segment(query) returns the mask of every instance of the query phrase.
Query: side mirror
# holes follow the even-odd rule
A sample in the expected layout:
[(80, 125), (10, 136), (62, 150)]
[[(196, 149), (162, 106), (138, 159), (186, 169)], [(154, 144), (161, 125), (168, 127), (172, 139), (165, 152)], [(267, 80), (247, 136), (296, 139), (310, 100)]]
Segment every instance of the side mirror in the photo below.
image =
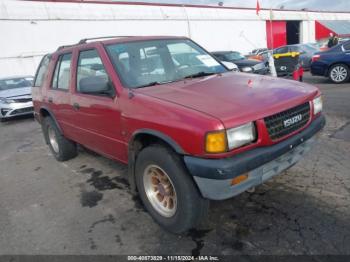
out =
[(231, 62), (223, 61), (221, 61), (224, 66), (230, 71), (239, 71), (237, 65)]
[(78, 91), (85, 94), (104, 95), (111, 96), (109, 97), (114, 97), (115, 93), (115, 92), (114, 88), (110, 80), (105, 76), (94, 76), (90, 77), (82, 78), (79, 82), (79, 89)]

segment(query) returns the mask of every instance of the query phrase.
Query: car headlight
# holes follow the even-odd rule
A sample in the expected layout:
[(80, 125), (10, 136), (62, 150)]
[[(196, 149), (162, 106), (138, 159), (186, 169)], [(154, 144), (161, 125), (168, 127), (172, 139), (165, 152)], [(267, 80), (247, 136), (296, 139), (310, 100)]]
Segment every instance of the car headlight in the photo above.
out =
[(316, 115), (322, 111), (323, 107), (322, 97), (320, 96), (316, 98), (313, 101), (313, 111), (314, 115)]
[(10, 99), (2, 98), (0, 98), (0, 102), (1, 102), (8, 104), (16, 102), (15, 101)]
[(253, 68), (255, 71), (260, 70), (265, 68), (265, 64), (263, 63), (259, 63), (255, 65), (254, 64)]
[(248, 73), (253, 71), (253, 68), (251, 67), (244, 67), (240, 70), (242, 70), (242, 72), (244, 72)]
[(256, 130), (255, 126), (253, 122), (252, 122), (233, 128), (227, 130), (227, 134), (228, 148), (231, 150), (253, 142), (256, 138)]

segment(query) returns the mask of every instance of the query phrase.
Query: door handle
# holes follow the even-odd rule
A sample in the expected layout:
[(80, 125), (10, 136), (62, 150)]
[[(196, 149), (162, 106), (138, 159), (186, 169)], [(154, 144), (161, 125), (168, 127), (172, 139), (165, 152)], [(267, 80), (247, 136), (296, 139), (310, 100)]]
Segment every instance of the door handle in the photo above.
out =
[(53, 98), (51, 97), (49, 97), (48, 100), (49, 103), (53, 103)]
[(80, 109), (80, 105), (77, 103), (73, 103), (73, 107), (75, 110), (79, 110)]

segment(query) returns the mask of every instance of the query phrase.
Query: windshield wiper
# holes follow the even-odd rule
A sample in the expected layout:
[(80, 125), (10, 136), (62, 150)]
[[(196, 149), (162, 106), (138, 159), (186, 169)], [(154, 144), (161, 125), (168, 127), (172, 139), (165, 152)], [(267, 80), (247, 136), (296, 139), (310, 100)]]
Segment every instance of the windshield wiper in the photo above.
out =
[(133, 87), (134, 89), (146, 87), (158, 85), (163, 84), (163, 82), (153, 81), (155, 82), (151, 82), (140, 86)]
[(134, 87), (134, 89), (145, 87), (147, 87), (152, 86), (165, 84), (175, 82), (175, 80), (168, 80), (170, 81), (165, 81), (161, 82), (157, 81), (152, 82), (139, 86)]
[(185, 78), (184, 76), (184, 79), (191, 78), (202, 77), (217, 74), (215, 73), (211, 73), (202, 71), (200, 72), (186, 76)]

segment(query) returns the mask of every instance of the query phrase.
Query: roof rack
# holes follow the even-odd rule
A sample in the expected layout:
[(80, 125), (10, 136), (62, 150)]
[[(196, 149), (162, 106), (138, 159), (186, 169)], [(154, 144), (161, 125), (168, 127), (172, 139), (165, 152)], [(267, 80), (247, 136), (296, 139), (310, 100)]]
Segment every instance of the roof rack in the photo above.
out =
[(58, 51), (64, 48), (72, 47), (77, 45), (80, 44), (85, 44), (89, 41), (91, 40), (108, 39), (118, 38), (135, 37), (133, 36), (102, 36), (104, 37), (99, 37), (87, 38), (81, 39), (77, 44), (67, 45), (59, 46), (57, 50)]
[(134, 36), (104, 36), (102, 37), (98, 37), (88, 38), (82, 39), (77, 43), (79, 44), (83, 44), (87, 43), (87, 41), (93, 40), (106, 39), (115, 38), (119, 38), (132, 37)]
[(75, 44), (71, 45), (66, 45), (60, 46), (57, 48), (57, 52), (58, 51), (62, 49), (70, 47), (75, 46)]

